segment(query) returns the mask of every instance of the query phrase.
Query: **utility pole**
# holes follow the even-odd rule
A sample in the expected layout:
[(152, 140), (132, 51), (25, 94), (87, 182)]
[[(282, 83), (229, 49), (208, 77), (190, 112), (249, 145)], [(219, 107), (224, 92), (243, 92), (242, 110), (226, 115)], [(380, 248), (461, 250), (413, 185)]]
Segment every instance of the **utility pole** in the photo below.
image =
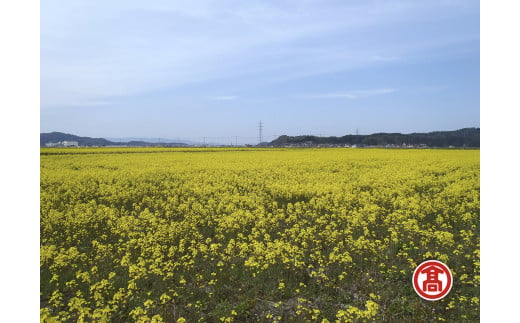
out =
[(260, 143), (263, 141), (262, 132), (263, 125), (261, 120), (259, 123), (258, 130), (259, 128), (259, 143)]
[(237, 142), (238, 140), (238, 138), (237, 140), (238, 136), (235, 136), (235, 146), (238, 146)]

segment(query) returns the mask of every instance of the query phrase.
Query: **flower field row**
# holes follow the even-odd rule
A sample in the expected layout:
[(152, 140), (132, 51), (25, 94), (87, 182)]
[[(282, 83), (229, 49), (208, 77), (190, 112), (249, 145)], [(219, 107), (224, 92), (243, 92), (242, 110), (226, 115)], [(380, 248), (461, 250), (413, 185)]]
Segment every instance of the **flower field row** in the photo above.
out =
[[(480, 167), (478, 150), (264, 149), (108, 149), (93, 149), (41, 149), (41, 239), (40, 264), (41, 320), (47, 322), (67, 321), (90, 322), (257, 322), (474, 321), (479, 319), (479, 253)], [(427, 259), (437, 259), (448, 265), (453, 273), (454, 285), (449, 295), (439, 301), (429, 302), (418, 297), (410, 282), (416, 265)]]

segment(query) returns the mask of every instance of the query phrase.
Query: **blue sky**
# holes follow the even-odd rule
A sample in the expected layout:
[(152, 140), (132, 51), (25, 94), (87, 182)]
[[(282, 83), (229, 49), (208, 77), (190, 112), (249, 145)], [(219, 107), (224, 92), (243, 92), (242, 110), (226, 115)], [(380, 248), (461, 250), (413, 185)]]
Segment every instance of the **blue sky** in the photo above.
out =
[(61, 131), (84, 136), (165, 138), (232, 142), (237, 135), (239, 143), (257, 143), (259, 120), (264, 123), (264, 140), (271, 140), (280, 135), (318, 134), (340, 136), (358, 131), (363, 134), (378, 132), (422, 132), (480, 126), (480, 49), (479, 2), (462, 0), (412, 1), (256, 1), (148, 1), (65, 1), (48, 0), (40, 3), (40, 67), (40, 132)]

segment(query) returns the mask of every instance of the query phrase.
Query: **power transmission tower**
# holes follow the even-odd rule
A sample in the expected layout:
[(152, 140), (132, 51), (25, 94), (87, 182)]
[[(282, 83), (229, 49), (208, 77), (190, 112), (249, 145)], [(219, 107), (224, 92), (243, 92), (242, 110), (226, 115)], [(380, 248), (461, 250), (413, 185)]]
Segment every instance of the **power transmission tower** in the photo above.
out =
[(259, 123), (258, 130), (259, 128), (259, 142), (260, 144), (263, 140), (263, 136), (262, 133), (263, 125), (261, 120)]

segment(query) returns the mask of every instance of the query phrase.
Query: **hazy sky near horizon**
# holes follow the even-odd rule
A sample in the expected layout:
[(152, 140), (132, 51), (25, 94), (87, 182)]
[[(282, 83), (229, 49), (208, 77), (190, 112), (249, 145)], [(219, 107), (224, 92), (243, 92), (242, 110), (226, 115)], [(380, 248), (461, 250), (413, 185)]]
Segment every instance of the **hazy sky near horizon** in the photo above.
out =
[(474, 0), (312, 1), (232, 1), (224, 0), (148, 1), (48, 0), (40, 3), (40, 67), (40, 132), (60, 131), (83, 136), (106, 137), (137, 137), (206, 140), (229, 143), (237, 136), (239, 143), (257, 143), (258, 123), (262, 119), (265, 142), (283, 134), (291, 135), (308, 134), (341, 136), (349, 133), (400, 132), (405, 133), (480, 127), (480, 47), (479, 2)]

